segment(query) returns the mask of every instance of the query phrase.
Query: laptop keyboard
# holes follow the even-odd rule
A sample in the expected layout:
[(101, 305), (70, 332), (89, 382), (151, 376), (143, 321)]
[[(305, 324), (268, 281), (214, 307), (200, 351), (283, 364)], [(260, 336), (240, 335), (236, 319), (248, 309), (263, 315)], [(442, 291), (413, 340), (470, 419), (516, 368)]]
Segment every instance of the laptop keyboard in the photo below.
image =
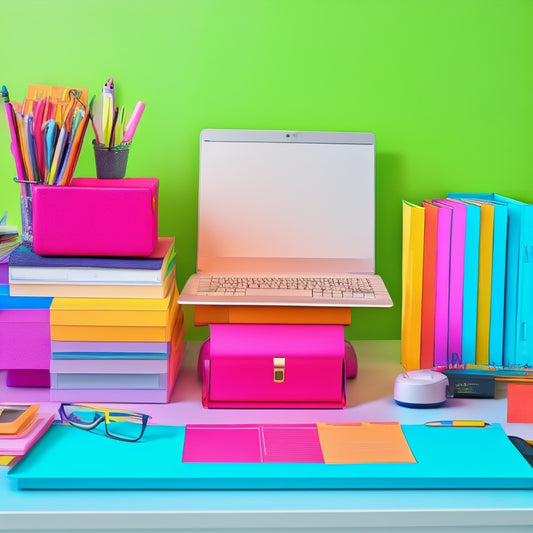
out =
[(299, 278), (295, 277), (284, 278), (272, 277), (226, 277), (212, 276), (201, 279), (198, 288), (198, 294), (208, 296), (270, 296), (307, 297), (315, 299), (326, 298), (375, 299), (375, 294), (370, 279), (363, 277), (354, 278), (312, 277)]

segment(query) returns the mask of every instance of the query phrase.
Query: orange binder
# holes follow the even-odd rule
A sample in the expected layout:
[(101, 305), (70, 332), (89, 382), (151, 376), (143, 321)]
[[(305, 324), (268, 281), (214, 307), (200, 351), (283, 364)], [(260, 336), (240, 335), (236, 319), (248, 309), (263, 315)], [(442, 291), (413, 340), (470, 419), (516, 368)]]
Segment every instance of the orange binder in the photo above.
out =
[(273, 306), (263, 306), (197, 305), (194, 309), (194, 322), (196, 326), (212, 324), (227, 324), (232, 323), (251, 324), (255, 323), (260, 324), (264, 323), (277, 324), (324, 324), (351, 325), (351, 308), (313, 307)]

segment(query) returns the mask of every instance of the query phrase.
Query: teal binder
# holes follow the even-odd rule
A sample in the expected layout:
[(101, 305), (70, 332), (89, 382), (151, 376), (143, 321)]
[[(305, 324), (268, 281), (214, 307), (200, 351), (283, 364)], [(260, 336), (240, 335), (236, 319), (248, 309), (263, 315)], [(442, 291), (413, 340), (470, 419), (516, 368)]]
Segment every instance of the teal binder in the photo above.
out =
[(417, 463), (347, 464), (301, 463), (200, 463), (182, 462), (185, 433), (185, 426), (148, 426), (142, 439), (136, 443), (123, 442), (69, 426), (52, 426), (23, 459), (10, 470), (8, 475), (19, 489), (317, 489), (533, 489), (533, 469), (511, 442), (499, 425), (480, 427), (430, 427), (422, 425), (401, 425), (404, 434)]
[(477, 310), (478, 288), (480, 231), (480, 206), (465, 202), (467, 213), (466, 218), (465, 241), (465, 256), (464, 275), (463, 298), (463, 319), (462, 342), (462, 364), (475, 364), (477, 324)]
[(491, 203), (494, 207), (493, 251), (492, 260), (491, 301), (490, 331), (489, 334), (489, 361), (490, 365), (503, 366), (503, 358), (504, 321), (505, 299), (505, 286), (506, 280), (508, 211), (507, 204), (493, 201)]
[(450, 198), (467, 198), (506, 203), (508, 212), (507, 245), (505, 283), (505, 298), (503, 352), (503, 365), (507, 367), (533, 365), (533, 335), (529, 334), (527, 330), (533, 326), (533, 300), (530, 296), (533, 292), (533, 205), (522, 202), (494, 193), (448, 193)]

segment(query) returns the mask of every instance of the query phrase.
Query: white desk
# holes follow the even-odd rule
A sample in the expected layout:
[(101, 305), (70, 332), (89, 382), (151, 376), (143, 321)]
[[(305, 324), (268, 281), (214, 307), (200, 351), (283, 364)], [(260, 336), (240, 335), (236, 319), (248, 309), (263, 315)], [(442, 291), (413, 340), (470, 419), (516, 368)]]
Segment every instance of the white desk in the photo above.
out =
[[(18, 491), (6, 476), (7, 467), (0, 467), (0, 532), (22, 531), (41, 532), (81, 531), (153, 533), (157, 531), (203, 533), (207, 531), (236, 532), (256, 530), (262, 533), (292, 531), (312, 533), (320, 531), (384, 533), (443, 532), (524, 533), (533, 531), (533, 491), (521, 490), (348, 491), (344, 490), (318, 491)], [(328, 421), (397, 420), (405, 424), (422, 423), (431, 419), (479, 418), (502, 425), (507, 433), (533, 440), (533, 424), (506, 424), (505, 384), (500, 384), (495, 400), (449, 400), (441, 409), (417, 410), (401, 408), (392, 401), (393, 380), (402, 369), (399, 363), (399, 341), (354, 341), (359, 361), (359, 376), (348, 383), (348, 407), (343, 410), (210, 410), (200, 407), (201, 387), (195, 372), (196, 358), (200, 343), (188, 343), (184, 362), (170, 405), (129, 405), (125, 407), (153, 414), (154, 423), (182, 425), (189, 423), (306, 422)], [(47, 402), (48, 389), (5, 388), (5, 373), (0, 373), (0, 398), (4, 401), (24, 401)]]

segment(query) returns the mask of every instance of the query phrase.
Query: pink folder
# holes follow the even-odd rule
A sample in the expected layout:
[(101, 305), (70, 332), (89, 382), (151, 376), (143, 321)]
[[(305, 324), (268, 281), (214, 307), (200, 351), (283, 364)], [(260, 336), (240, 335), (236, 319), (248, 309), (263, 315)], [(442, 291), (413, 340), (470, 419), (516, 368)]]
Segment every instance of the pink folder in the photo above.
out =
[(43, 413), (39, 412), (36, 419), (32, 424), (28, 431), (18, 438), (5, 438), (5, 436), (0, 435), (0, 454), (18, 456), (26, 454), (33, 445), (45, 432), (52, 423), (56, 414), (52, 413)]
[(455, 200), (436, 200), (437, 205), (446, 206), (452, 208), (452, 213), (450, 243), (450, 262), (449, 295), (448, 340), (448, 350), (447, 352), (448, 364), (460, 364), (462, 360), (463, 305), (465, 246), (466, 218), (466, 204)]
[(434, 366), (446, 366), (448, 357), (448, 324), (449, 302), (450, 272), (450, 254), (451, 238), (452, 208), (440, 205), (438, 214), (437, 231), (436, 281), (435, 300)]
[(272, 425), (234, 424), (236, 425), (186, 425), (182, 462), (195, 462), (224, 463), (228, 462), (249, 463), (323, 463), (324, 460), (316, 424)]
[(32, 187), (33, 201), (33, 211), (34, 251), (41, 255), (149, 256), (157, 244), (158, 225), (158, 178), (131, 178), (117, 179), (75, 178), (69, 187), (38, 185)]

